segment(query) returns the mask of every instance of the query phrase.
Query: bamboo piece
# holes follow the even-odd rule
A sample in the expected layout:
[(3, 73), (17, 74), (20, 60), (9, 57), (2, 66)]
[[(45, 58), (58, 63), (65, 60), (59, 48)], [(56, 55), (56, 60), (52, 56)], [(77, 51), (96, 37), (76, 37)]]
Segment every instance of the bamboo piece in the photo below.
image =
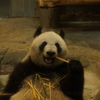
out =
[[(32, 89), (33, 98), (37, 99), (36, 98), (36, 93), (34, 89)], [(30, 80), (30, 84), (33, 85), (32, 82), (32, 80)]]
[(55, 57), (58, 59), (67, 63), (69, 63), (69, 61), (59, 57)]
[(51, 92), (52, 94), (51, 89), (51, 83), (49, 81), (49, 88), (50, 96), (50, 100), (51, 100)]
[[(35, 81), (40, 81), (40, 82), (42, 86), (39, 88), (41, 90), (38, 90), (37, 86), (36, 88), (36, 83), (38, 83), (31, 80), (25, 82), (30, 86), (28, 87), (30, 87), (28, 91), (22, 96), (20, 100), (24, 100), (25, 96), (30, 92), (32, 94), (32, 98), (34, 99), (41, 100), (51, 100), (52, 99), (51, 94), (52, 87), (53, 88), (55, 88), (55, 86), (58, 82), (59, 84), (59, 81), (66, 77), (66, 74), (65, 76), (61, 76), (57, 78), (54, 82), (51, 83), (49, 79), (47, 78), (43, 78), (38, 74), (36, 74)], [(46, 97), (46, 95), (49, 95), (49, 98)], [(35, 86), (34, 84), (35, 82)]]
[(20, 100), (24, 100), (23, 99), (31, 90), (30, 88), (21, 98)]
[(42, 100), (44, 100), (44, 99), (37, 89), (34, 85), (30, 84), (30, 82), (28, 82), (29, 86), (36, 91), (38, 96), (41, 97)]

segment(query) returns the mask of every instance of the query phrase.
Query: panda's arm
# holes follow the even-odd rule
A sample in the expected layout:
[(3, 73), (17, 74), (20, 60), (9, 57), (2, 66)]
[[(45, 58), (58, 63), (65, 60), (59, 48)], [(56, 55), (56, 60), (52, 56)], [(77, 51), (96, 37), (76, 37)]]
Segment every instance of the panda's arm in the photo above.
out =
[[(9, 93), (13, 94), (17, 92), (20, 88), (22, 81), (28, 76), (34, 73), (33, 67), (34, 69), (34, 64), (31, 64), (31, 62), (29, 62), (21, 63), (21, 62), (18, 64), (17, 65), (9, 77), (9, 79), (5, 88), (3, 92), (4, 93), (8, 93), (9, 94)], [(2, 98), (0, 95), (0, 100), (10, 100), (7, 98), (10, 98), (11, 95), (7, 95), (9, 96), (5, 99), (4, 99), (3, 95)]]
[(7, 84), (4, 90), (4, 92), (8, 93), (6, 92), (10, 93), (14, 93), (17, 92), (20, 87), (18, 86), (20, 86), (22, 81), (28, 76), (34, 72), (31, 67), (30, 65), (22, 63), (19, 63), (15, 68), (13, 72), (12, 72), (10, 76)]
[(64, 93), (66, 95), (73, 99), (78, 100), (83, 100), (83, 93), (84, 79), (84, 70), (82, 65), (79, 61), (73, 60), (71, 60), (67, 66), (68, 67), (67, 71), (66, 75), (67, 74), (65, 78), (61, 81), (60, 82), (61, 89)]

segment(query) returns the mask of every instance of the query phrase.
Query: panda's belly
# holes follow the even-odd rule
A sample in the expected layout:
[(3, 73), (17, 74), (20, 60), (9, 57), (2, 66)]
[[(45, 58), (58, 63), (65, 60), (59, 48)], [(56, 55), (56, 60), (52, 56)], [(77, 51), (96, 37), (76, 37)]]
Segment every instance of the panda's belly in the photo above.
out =
[(10, 100), (71, 100), (71, 99), (64, 95), (60, 89), (59, 87), (59, 83), (57, 79), (55, 82), (51, 82), (49, 79), (45, 78), (41, 78), (41, 77), (38, 73), (37, 75), (33, 76), (35, 75), (29, 77), (24, 80), (24, 84), (22, 88), (17, 93), (12, 96)]

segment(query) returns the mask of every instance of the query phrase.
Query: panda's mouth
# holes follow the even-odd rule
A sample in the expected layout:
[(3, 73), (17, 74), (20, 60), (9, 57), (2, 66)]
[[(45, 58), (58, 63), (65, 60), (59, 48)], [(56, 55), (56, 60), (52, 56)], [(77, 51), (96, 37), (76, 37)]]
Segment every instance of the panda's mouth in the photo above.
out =
[(44, 62), (48, 64), (52, 64), (53, 63), (55, 58), (51, 57), (44, 57)]

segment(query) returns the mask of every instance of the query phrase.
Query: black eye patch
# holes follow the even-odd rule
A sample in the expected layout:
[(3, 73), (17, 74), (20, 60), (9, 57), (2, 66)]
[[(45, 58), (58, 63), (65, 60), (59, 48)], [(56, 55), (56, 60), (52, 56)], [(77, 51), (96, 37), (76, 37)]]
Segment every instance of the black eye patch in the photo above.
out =
[(61, 52), (62, 49), (61, 48), (59, 44), (60, 43), (56, 43), (55, 45), (57, 48), (58, 52)]
[(39, 47), (40, 51), (43, 51), (44, 48), (47, 44), (47, 42), (43, 42)]

